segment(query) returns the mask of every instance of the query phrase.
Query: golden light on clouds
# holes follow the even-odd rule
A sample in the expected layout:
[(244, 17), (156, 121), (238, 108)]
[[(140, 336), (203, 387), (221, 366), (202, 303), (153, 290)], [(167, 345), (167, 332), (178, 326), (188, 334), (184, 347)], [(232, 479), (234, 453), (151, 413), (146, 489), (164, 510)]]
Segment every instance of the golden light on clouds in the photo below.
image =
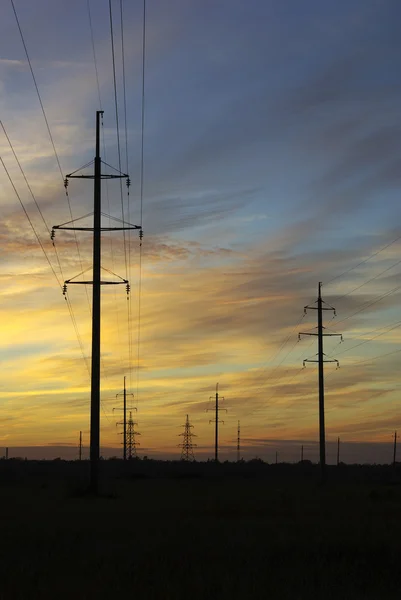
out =
[[(250, 9), (248, 25), (242, 22), (243, 40), (219, 17), (218, 3), (213, 4), (207, 46), (199, 36), (199, 15), (191, 4), (150, 10), (146, 70), (146, 122), (144, 144), (144, 224), (141, 330), (138, 362), (138, 312), (139, 246), (136, 234), (127, 238), (128, 268), (121, 234), (104, 235), (102, 260), (105, 268), (131, 280), (131, 301), (127, 302), (124, 286), (102, 289), (102, 446), (116, 447), (120, 440), (112, 411), (125, 374), (132, 393), (144, 450), (176, 455), (180, 429), (188, 412), (203, 453), (212, 445), (213, 433), (206, 410), (218, 380), (228, 410), (221, 436), (227, 451), (234, 443), (237, 420), (241, 419), (245, 446), (262, 455), (268, 440), (317, 439), (317, 373), (313, 364), (302, 370), (302, 361), (318, 352), (312, 340), (297, 341), (297, 333), (315, 328), (312, 314), (301, 320), (304, 305), (315, 301), (317, 282), (322, 279), (324, 299), (337, 307), (338, 317), (325, 325), (345, 335), (343, 345), (327, 339), (324, 351), (342, 365), (326, 367), (327, 437), (361, 441), (385, 441), (400, 420), (398, 368), (401, 331), (398, 327), (400, 239), (394, 224), (399, 222), (398, 196), (399, 100), (395, 87), (381, 85), (383, 69), (369, 61), (372, 74), (354, 47), (364, 47), (367, 59), (377, 45), (376, 37), (359, 39), (360, 31), (345, 15), (343, 25), (351, 29), (349, 38), (327, 42), (324, 27), (302, 32), (285, 51), (277, 37), (275, 19), (263, 26)], [(12, 446), (72, 444), (89, 426), (91, 321), (91, 287), (68, 285), (68, 294), (84, 357), (64, 298), (5, 174), (0, 180), (0, 317), (1, 321), (0, 438)], [(87, 23), (79, 21), (72, 46), (69, 33), (57, 22), (30, 30), (27, 16), (22, 20), (49, 123), (64, 173), (70, 172), (92, 159), (94, 152), (94, 117), (99, 101)], [(3, 6), (4, 33), (0, 65), (1, 117), (49, 228), (70, 219), (68, 203), (23, 49), (15, 35), (13, 15)], [(124, 216), (136, 224), (140, 218), (141, 128), (141, 71), (140, 16), (134, 3), (126, 8), (127, 140), (129, 156), (125, 157), (125, 131), (120, 131), (123, 164), (127, 159), (132, 182), (130, 204), (123, 189)], [(0, 153), (61, 283), (91, 267), (91, 236), (78, 232), (80, 259), (73, 234), (57, 230), (55, 244), (62, 267), (61, 274), (52, 242), (4, 135), (0, 135)], [(107, 14), (100, 6), (94, 25), (100, 96), (105, 113), (101, 147), (105, 162), (118, 166), (113, 82)], [(73, 180), (69, 187), (73, 218), (92, 212), (92, 183)], [(103, 212), (122, 218), (119, 184), (103, 183)], [(322, 67), (315, 67), (315, 47), (322, 48)], [(120, 105), (122, 72), (116, 71)], [(385, 60), (386, 68), (397, 53), (390, 52)], [(57, 31), (57, 44), (49, 34)]]

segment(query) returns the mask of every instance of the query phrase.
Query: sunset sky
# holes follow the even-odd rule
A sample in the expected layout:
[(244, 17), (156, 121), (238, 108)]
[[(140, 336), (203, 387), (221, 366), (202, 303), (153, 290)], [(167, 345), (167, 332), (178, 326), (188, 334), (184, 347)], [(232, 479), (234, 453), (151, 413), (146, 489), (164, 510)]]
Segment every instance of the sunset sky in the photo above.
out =
[[(357, 460), (376, 460), (369, 442), (392, 443), (392, 432), (401, 426), (400, 380), (401, 342), (401, 202), (401, 74), (400, 2), (392, 0), (147, 0), (146, 35), (143, 223), (144, 227), (140, 361), (137, 365), (139, 250), (137, 234), (130, 236), (131, 340), (129, 344), (127, 300), (123, 285), (102, 289), (101, 446), (117, 448), (122, 439), (116, 424), (124, 374), (134, 395), (142, 455), (176, 457), (186, 413), (194, 426), (199, 457), (211, 457), (214, 430), (209, 421), (216, 381), (224, 398), (221, 432), (222, 458), (235, 457), (237, 423), (240, 419), (244, 456), (272, 460), (276, 449), (288, 460), (298, 460), (301, 441), (311, 443), (309, 456), (315, 460), (318, 429), (317, 368), (311, 363), (302, 371), (302, 359), (313, 358), (317, 350), (315, 338), (298, 339), (298, 331), (311, 332), (316, 325), (316, 310), (303, 317), (303, 306), (315, 303), (318, 281), (323, 281), (323, 299), (337, 309), (337, 316), (325, 315), (328, 331), (344, 333), (344, 340), (326, 338), (325, 353), (341, 363), (326, 365), (326, 421), (330, 463), (334, 460), (334, 439), (360, 443)], [(90, 381), (66, 303), (4, 170), (0, 164), (0, 270), (1, 366), (0, 389), (0, 445), (13, 447), (77, 445), (80, 429), (89, 443)], [(118, 168), (116, 125), (108, 0), (89, 0), (100, 91), (99, 101), (87, 0), (13, 0), (64, 175), (94, 158), (95, 110), (103, 109), (102, 159)], [(0, 117), (49, 227), (70, 220), (68, 204), (11, 3), (7, 0), (0, 6)], [(129, 221), (140, 224), (140, 202), (142, 23), (143, 0), (123, 1), (129, 174), (132, 179)], [(54, 267), (59, 272), (51, 241), (1, 128), (0, 153)], [(112, 0), (122, 167), (126, 169), (120, 15), (120, 1)], [(91, 318), (84, 286), (68, 286), (68, 294), (90, 366)], [(55, 238), (65, 280), (82, 271), (73, 235), (60, 231)], [(123, 237), (119, 232), (103, 237), (103, 266), (125, 277)], [(74, 219), (92, 211), (93, 182), (70, 180), (69, 191)], [(103, 184), (102, 211), (122, 218), (119, 182)], [(91, 236), (77, 233), (83, 269), (91, 268)], [(124, 207), (128, 219), (128, 202), (124, 186)]]

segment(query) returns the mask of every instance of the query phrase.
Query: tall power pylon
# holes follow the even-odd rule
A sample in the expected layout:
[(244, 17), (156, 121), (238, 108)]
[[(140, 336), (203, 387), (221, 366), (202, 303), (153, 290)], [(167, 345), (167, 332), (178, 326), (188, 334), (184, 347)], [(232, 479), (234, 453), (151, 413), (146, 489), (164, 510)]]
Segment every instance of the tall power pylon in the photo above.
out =
[(197, 436), (190, 430), (194, 427), (190, 423), (188, 413), (186, 416), (186, 421), (184, 425), (184, 432), (178, 435), (183, 436), (183, 442), (177, 446), (182, 449), (181, 456), (181, 460), (186, 461), (194, 461), (195, 459), (193, 449), (197, 445), (192, 442), (192, 438)]
[(237, 434), (237, 462), (240, 462), (241, 458), (241, 454), (240, 435), (240, 421), (238, 421)]
[[(115, 409), (116, 410), (123, 410), (123, 421), (116, 425), (123, 425), (123, 460), (127, 460), (127, 396), (135, 397), (133, 393), (127, 393), (126, 386), (126, 376), (124, 376), (124, 383), (123, 392), (116, 394), (116, 398), (122, 395), (123, 397), (123, 409), (113, 408), (113, 413)], [(133, 410), (137, 410), (135, 407)]]
[(126, 445), (127, 449), (127, 456), (128, 460), (132, 459), (137, 457), (137, 446), (140, 445), (136, 440), (136, 436), (141, 435), (138, 431), (135, 430), (135, 426), (137, 423), (133, 421), (132, 417), (132, 413), (130, 410), (127, 429), (127, 441)]
[[(218, 463), (218, 427), (220, 422), (224, 424), (224, 421), (219, 421), (219, 411), (223, 410), (227, 413), (226, 409), (221, 409), (219, 404), (219, 400), (218, 383), (216, 384), (215, 403), (215, 409), (207, 409), (207, 411), (211, 410), (215, 410), (215, 419), (209, 421), (209, 423), (215, 423), (215, 462)], [(224, 397), (219, 399), (224, 400)], [(214, 397), (210, 397), (211, 400)]]
[(326, 463), (325, 440), (325, 419), (324, 396), (324, 362), (335, 362), (339, 366), (338, 360), (334, 359), (324, 359), (325, 355), (323, 349), (323, 338), (327, 336), (337, 336), (343, 339), (342, 334), (334, 333), (325, 333), (323, 323), (323, 311), (333, 311), (336, 315), (335, 308), (322, 301), (321, 290), (321, 282), (318, 283), (318, 297), (314, 304), (318, 305), (308, 305), (303, 308), (306, 315), (308, 310), (318, 310), (318, 318), (317, 333), (303, 332), (299, 332), (299, 340), (304, 335), (318, 337), (318, 348), (317, 359), (306, 359), (302, 362), (305, 368), (307, 362), (311, 362), (318, 363), (319, 389), (319, 438), (320, 456), (321, 478), (323, 484), (326, 479)]
[[(125, 178), (128, 188), (130, 184), (129, 176), (113, 168), (114, 173), (102, 173), (102, 164), (106, 164), (100, 158), (100, 122), (104, 111), (96, 111), (96, 132), (95, 157), (92, 162), (66, 176), (65, 181), (66, 192), (70, 178), (94, 179), (94, 200), (93, 227), (75, 227), (76, 219), (57, 226), (53, 226), (51, 238), (54, 239), (56, 229), (79, 231), (93, 231), (93, 255), (92, 280), (88, 281), (81, 280), (77, 281), (75, 277), (64, 282), (63, 293), (67, 294), (67, 284), (77, 284), (92, 285), (92, 341), (91, 364), (91, 399), (90, 422), (90, 491), (96, 495), (99, 490), (100, 423), (100, 359), (101, 317), (101, 285), (126, 284), (127, 294), (129, 293), (129, 284), (128, 280), (118, 277), (118, 281), (101, 281), (101, 235), (103, 231), (140, 230), (140, 237), (142, 237), (142, 227), (130, 224), (110, 216), (108, 218), (119, 222), (119, 227), (101, 227), (101, 182), (105, 179), (118, 179)], [(93, 164), (94, 168), (93, 174), (89, 175), (82, 173), (84, 169)]]

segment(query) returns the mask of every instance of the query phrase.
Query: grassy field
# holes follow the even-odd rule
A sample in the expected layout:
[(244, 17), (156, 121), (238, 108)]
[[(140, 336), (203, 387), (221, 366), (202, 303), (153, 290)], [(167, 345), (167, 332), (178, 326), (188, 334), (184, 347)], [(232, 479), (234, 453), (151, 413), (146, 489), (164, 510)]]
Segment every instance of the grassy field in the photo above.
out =
[(399, 599), (401, 595), (400, 547), (401, 541), (401, 488), (395, 484), (343, 481), (333, 482), (323, 489), (310, 477), (284, 470), (278, 478), (277, 471), (257, 477), (244, 471), (240, 475), (224, 475), (215, 470), (193, 478), (188, 474), (152, 477), (139, 476), (108, 465), (104, 477), (104, 497), (92, 498), (80, 493), (87, 465), (31, 466), (30, 462), (0, 470), (1, 543), (0, 582), (0, 600), (45, 598), (53, 600), (63, 598), (85, 599), (126, 597), (141, 600), (177, 600), (270, 598), (285, 599)]

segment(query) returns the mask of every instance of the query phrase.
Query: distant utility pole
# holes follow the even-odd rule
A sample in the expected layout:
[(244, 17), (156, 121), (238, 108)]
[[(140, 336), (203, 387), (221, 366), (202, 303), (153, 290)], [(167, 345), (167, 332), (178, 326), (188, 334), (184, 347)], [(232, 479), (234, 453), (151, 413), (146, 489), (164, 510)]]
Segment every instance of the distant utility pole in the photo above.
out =
[(303, 462), (304, 456), (304, 447), (302, 444), (301, 449), (301, 462)]
[[(207, 411), (211, 410), (215, 410), (215, 420), (209, 420), (209, 423), (215, 423), (215, 462), (218, 463), (218, 426), (220, 422), (224, 424), (224, 421), (219, 421), (219, 411), (223, 410), (227, 413), (226, 409), (221, 409), (219, 405), (219, 400), (218, 383), (216, 384), (215, 403), (215, 409), (207, 409)], [(210, 399), (214, 398), (211, 395)], [(224, 397), (219, 399), (224, 400)]]
[(396, 464), (396, 460), (397, 444), (397, 431), (395, 431), (394, 436), (393, 456), (393, 466), (395, 469)]
[(340, 462), (340, 437), (338, 437), (337, 444), (337, 466), (339, 466)]
[(192, 437), (196, 437), (196, 435), (192, 433), (191, 429), (192, 429), (194, 425), (190, 424), (188, 413), (186, 416), (186, 421), (184, 425), (184, 432), (178, 435), (183, 436), (183, 442), (177, 446), (182, 449), (181, 456), (181, 461), (194, 461), (195, 459), (193, 449), (197, 445), (192, 442)]
[(240, 453), (241, 448), (240, 447), (240, 421), (238, 421), (237, 436), (237, 462), (240, 462), (241, 458)]
[(127, 456), (128, 460), (129, 460), (137, 456), (137, 451), (136, 449), (139, 444), (136, 440), (136, 436), (141, 434), (137, 431), (135, 431), (135, 426), (137, 423), (133, 421), (132, 417), (132, 413), (130, 410), (129, 416), (127, 432)]
[(318, 320), (317, 333), (299, 332), (299, 340), (302, 335), (314, 336), (318, 336), (318, 360), (306, 359), (302, 362), (305, 368), (307, 362), (313, 362), (318, 363), (319, 383), (319, 432), (320, 454), (321, 480), (323, 484), (326, 479), (326, 464), (325, 441), (325, 420), (324, 397), (324, 362), (335, 362), (339, 367), (339, 362), (335, 359), (324, 359), (325, 355), (323, 351), (323, 338), (326, 336), (338, 336), (343, 339), (341, 334), (335, 333), (325, 333), (323, 323), (323, 310), (333, 311), (336, 315), (335, 309), (322, 300), (321, 293), (321, 282), (318, 283), (318, 297), (313, 306), (304, 306), (304, 313), (306, 314), (308, 310), (318, 310)]
[(79, 434), (79, 461), (83, 460), (82, 459), (82, 431), (80, 431)]
[[(123, 460), (125, 461), (127, 458), (127, 396), (135, 397), (133, 393), (127, 393), (126, 388), (126, 376), (124, 376), (124, 385), (123, 392), (116, 394), (116, 398), (122, 395), (123, 397), (123, 421), (116, 425), (123, 425)], [(116, 410), (122, 410), (117, 408), (113, 408), (113, 413), (115, 409)], [(132, 409), (136, 411), (136, 408)]]
[[(79, 231), (93, 231), (93, 256), (92, 281), (76, 280), (77, 276), (64, 282), (63, 294), (67, 294), (67, 284), (75, 284), (92, 285), (93, 292), (92, 297), (92, 331), (91, 386), (90, 437), (90, 491), (96, 495), (99, 490), (99, 465), (100, 443), (100, 347), (101, 319), (101, 285), (124, 284), (129, 294), (129, 281), (118, 276), (118, 281), (101, 281), (101, 231), (118, 231), (139, 229), (142, 237), (142, 226), (131, 225), (123, 220), (108, 217), (119, 223), (119, 227), (101, 227), (101, 184), (103, 179), (116, 179), (126, 178), (127, 187), (131, 186), (129, 176), (113, 168), (113, 173), (102, 173), (102, 161), (100, 155), (100, 122), (104, 111), (96, 111), (96, 136), (95, 157), (92, 162), (66, 176), (64, 185), (68, 196), (67, 188), (70, 178), (94, 179), (94, 202), (93, 227), (75, 227), (76, 219), (53, 227), (51, 237), (53, 241), (56, 229)], [(83, 173), (84, 169), (92, 164), (94, 165), (94, 171), (92, 175)]]
[(278, 453), (276, 450), (275, 455), (275, 463), (277, 466), (278, 462)]
[(5, 459), (8, 460), (9, 450), (9, 449), (7, 446), (5, 449)]

